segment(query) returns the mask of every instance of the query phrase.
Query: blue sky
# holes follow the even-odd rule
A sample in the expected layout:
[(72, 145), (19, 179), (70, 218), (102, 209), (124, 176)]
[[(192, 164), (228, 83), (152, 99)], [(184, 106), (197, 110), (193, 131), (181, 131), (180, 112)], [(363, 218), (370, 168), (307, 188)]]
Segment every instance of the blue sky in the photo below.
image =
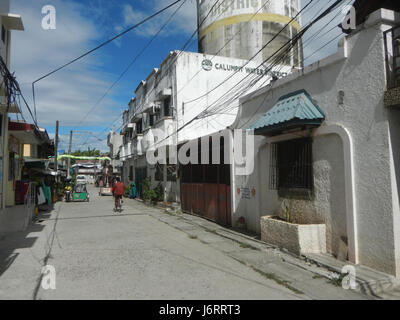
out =
[[(153, 68), (158, 66), (170, 51), (180, 49), (196, 28), (196, 0), (187, 0), (184, 5), (164, 31), (152, 44), (111, 92), (80, 125), (82, 119), (126, 67), (177, 7), (170, 9), (165, 13), (91, 55), (46, 79), (36, 84), (37, 112), (39, 125), (46, 128), (50, 134), (54, 133), (56, 120), (60, 120), (61, 149), (67, 149), (68, 136), (71, 129), (79, 130), (74, 137), (73, 149), (99, 148), (107, 151), (105, 139), (113, 123), (117, 129), (121, 123), (120, 115), (127, 105), (139, 82), (147, 77)], [(29, 104), (33, 107), (31, 88), (32, 81), (90, 49), (163, 7), (174, 1), (172, 0), (42, 0), (11, 0), (11, 13), (21, 14), (26, 30), (22, 32), (12, 31), (12, 63), (11, 68), (15, 73)], [(321, 31), (320, 37), (305, 46), (305, 56), (313, 56), (305, 62), (309, 63), (335, 52), (337, 40), (314, 54), (312, 53), (340, 33), (337, 30), (324, 35)], [(57, 30), (45, 30), (41, 29), (42, 7), (51, 4), (57, 9)], [(302, 23), (306, 23), (324, 7), (334, 0), (319, 0), (302, 18)], [(317, 32), (336, 14), (334, 14), (310, 31), (309, 37), (318, 35)], [(189, 51), (197, 51), (197, 38), (189, 46)], [(338, 24), (343, 15), (339, 15), (330, 25)], [(31, 121), (27, 110), (22, 109), (26, 120)], [(302, 0), (304, 4), (310, 0)], [(88, 135), (84, 131), (93, 132)]]

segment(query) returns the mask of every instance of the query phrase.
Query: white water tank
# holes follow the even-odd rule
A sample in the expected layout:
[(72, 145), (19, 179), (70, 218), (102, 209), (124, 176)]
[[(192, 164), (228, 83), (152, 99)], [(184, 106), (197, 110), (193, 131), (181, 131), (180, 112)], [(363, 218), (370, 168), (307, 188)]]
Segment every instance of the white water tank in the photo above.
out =
[[(249, 60), (285, 26), (300, 10), (300, 0), (197, 0), (199, 33), (198, 35), (199, 45), (199, 52), (202, 53)], [(264, 61), (296, 34), (300, 31), (300, 22), (298, 19), (291, 22), (291, 24), (261, 52), (255, 58), (256, 61)], [(299, 67), (303, 58), (302, 45), (300, 41), (293, 51), (291, 55), (287, 55), (286, 59), (281, 64)]]

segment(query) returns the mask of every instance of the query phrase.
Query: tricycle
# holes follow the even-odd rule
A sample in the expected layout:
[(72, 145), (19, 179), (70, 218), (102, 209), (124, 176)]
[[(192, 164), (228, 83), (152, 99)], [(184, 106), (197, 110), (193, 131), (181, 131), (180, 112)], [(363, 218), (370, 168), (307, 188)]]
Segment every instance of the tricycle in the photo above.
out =
[(73, 188), (71, 199), (71, 201), (75, 202), (76, 201), (85, 201), (89, 202), (89, 194), (87, 190), (86, 184), (76, 184)]

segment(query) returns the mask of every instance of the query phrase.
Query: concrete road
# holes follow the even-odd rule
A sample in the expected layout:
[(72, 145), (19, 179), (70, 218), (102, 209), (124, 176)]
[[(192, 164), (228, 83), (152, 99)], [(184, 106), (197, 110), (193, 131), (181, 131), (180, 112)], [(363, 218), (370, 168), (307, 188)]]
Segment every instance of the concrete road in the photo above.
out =
[[(299, 290), (271, 273), (261, 272), (241, 261), (240, 257), (261, 253), (243, 245), (204, 231), (174, 216), (168, 215), (160, 209), (149, 207), (135, 200), (125, 200), (123, 214), (113, 214), (113, 201), (111, 197), (99, 197), (94, 188), (90, 188), (91, 198), (90, 203), (58, 203), (53, 211), (40, 222), (33, 225), (25, 232), (7, 236), (0, 239), (0, 299), (306, 299), (323, 297), (323, 295), (312, 296), (316, 288), (323, 290), (322, 284), (310, 274), (305, 282), (310, 282), (310, 294), (305, 290)], [(43, 290), (43, 281), (42, 268), (45, 264), (55, 267), (56, 277), (56, 289)], [(328, 298), (361, 298), (359, 294), (346, 292), (329, 284), (323, 284), (327, 286)], [(305, 277), (302, 270), (298, 268), (296, 278)]]

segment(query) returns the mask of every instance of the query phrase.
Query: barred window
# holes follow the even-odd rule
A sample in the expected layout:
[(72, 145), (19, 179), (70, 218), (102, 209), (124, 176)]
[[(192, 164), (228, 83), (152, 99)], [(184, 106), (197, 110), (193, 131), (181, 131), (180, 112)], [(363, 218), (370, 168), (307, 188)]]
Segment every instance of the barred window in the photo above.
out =
[(311, 190), (313, 185), (312, 162), (312, 142), (311, 138), (304, 138), (277, 143), (272, 145), (271, 152), (270, 188), (278, 190), (301, 189)]

